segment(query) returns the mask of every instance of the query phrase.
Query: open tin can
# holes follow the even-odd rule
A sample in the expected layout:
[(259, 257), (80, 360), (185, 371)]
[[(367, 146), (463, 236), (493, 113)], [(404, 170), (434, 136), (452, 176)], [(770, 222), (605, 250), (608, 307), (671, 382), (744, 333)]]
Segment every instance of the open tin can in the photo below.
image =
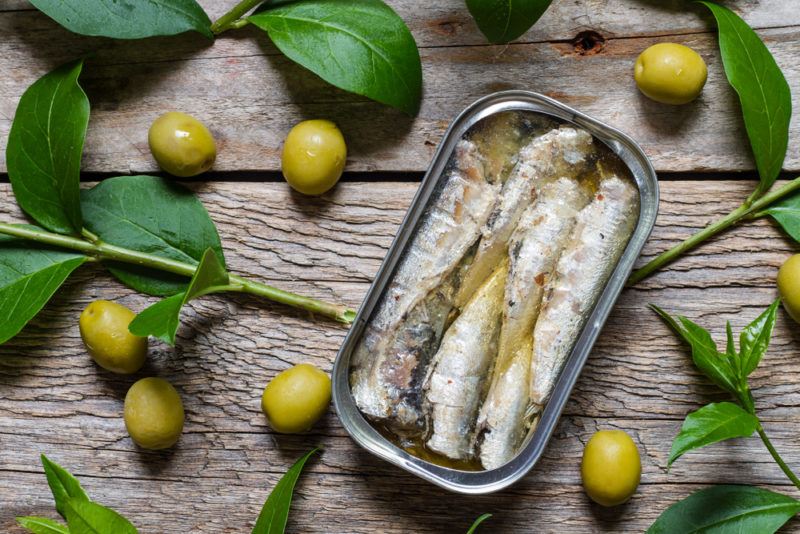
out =
[[(356, 442), (372, 453), (422, 478), (446, 489), (463, 494), (485, 494), (503, 489), (523, 477), (536, 463), (543, 453), (584, 364), (654, 225), (659, 201), (658, 182), (652, 165), (642, 150), (632, 139), (621, 132), (547, 97), (527, 91), (504, 91), (487, 96), (470, 105), (453, 121), (440, 144), (431, 164), (347, 336), (337, 356), (333, 370), (333, 399), (341, 422)], [(418, 223), (439, 183), (444, 178), (448, 162), (459, 140), (478, 122), (490, 116), (509, 111), (530, 112), (584, 129), (609, 148), (627, 168), (639, 191), (639, 217), (625, 250), (616, 265), (569, 355), (548, 401), (540, 415), (538, 423), (528, 435), (514, 458), (498, 468), (480, 471), (469, 471), (444, 467), (416, 457), (393, 443), (372, 426), (358, 409), (351, 392), (350, 378), (351, 356), (416, 230)]]

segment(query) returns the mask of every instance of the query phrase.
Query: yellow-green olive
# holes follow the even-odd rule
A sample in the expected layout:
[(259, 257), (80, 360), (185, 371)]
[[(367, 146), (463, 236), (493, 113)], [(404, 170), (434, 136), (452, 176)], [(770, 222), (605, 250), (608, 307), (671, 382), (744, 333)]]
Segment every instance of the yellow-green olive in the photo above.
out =
[(706, 82), (707, 76), (707, 67), (701, 56), (690, 48), (683, 45), (672, 43), (660, 43), (650, 47), (640, 54), (636, 62), (634, 75), (637, 84), (642, 93), (655, 101), (667, 104), (679, 105), (690, 102), (699, 96)]
[(784, 307), (789, 315), (797, 322), (800, 322), (800, 254), (796, 254), (785, 261), (779, 270), (777, 281), (779, 291)]
[(614, 506), (626, 502), (636, 490), (640, 481), (641, 471), (641, 465), (639, 453), (635, 444), (628, 434), (620, 430), (603, 430), (595, 433), (585, 447), (581, 467), (581, 472), (584, 489), (591, 499), (604, 506)]
[(342, 173), (346, 159), (346, 146), (342, 133), (333, 122), (326, 120), (307, 120), (295, 125), (286, 137), (282, 155), (282, 171), (286, 180), (293, 189), (308, 195), (321, 195), (333, 187), (338, 181)]
[(213, 136), (203, 123), (191, 116), (180, 112), (169, 112), (162, 115), (154, 121), (150, 128), (148, 138), (151, 152), (161, 168), (172, 175), (180, 177), (191, 177), (204, 172), (211, 168), (216, 158), (216, 146)]
[(124, 419), (127, 430), (134, 442), (142, 448), (155, 450), (168, 448), (174, 445), (180, 437), (184, 422), (184, 411), (181, 399), (177, 391), (170, 383), (163, 379), (155, 377), (148, 377), (140, 380), (133, 384), (127, 393), (124, 404)]
[(79, 322), (80, 333), (88, 352), (94, 361), (103, 368), (116, 373), (125, 374), (134, 373), (140, 369), (144, 363), (146, 357), (148, 344), (146, 337), (139, 337), (130, 333), (128, 329), (130, 323), (136, 316), (134, 312), (122, 305), (104, 300), (98, 300), (89, 304), (80, 315)]
[(311, 364), (299, 364), (278, 374), (265, 388), (262, 398), (262, 409), (266, 416), (271, 427), (279, 433), (297, 433), (307, 431), (323, 416), (327, 409), (331, 398), (331, 381), (327, 374)]

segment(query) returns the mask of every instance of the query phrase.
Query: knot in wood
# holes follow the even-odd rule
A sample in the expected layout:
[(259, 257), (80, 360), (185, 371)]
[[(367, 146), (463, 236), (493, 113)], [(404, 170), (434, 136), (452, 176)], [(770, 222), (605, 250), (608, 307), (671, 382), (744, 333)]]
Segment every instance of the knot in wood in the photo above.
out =
[(577, 34), (571, 42), (577, 55), (594, 55), (600, 53), (604, 50), (606, 43), (606, 39), (599, 33), (593, 30), (586, 30)]

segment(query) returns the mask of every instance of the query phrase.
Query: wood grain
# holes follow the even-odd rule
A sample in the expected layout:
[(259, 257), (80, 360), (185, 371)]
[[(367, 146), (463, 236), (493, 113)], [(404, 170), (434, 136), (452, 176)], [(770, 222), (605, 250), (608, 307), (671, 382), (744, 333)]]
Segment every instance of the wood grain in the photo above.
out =
[[(517, 43), (507, 46), (487, 46), (459, 0), (436, 0), (420, 10), (412, 0), (390, 2), (408, 23), (420, 46), (425, 80), (424, 98), (419, 116), (413, 119), (362, 98), (335, 89), (280, 55), (257, 29), (248, 28), (212, 43), (197, 34), (130, 42), (72, 36), (38, 11), (19, 7), (0, 13), (0, 122), (0, 147), (4, 147), (16, 105), (24, 89), (55, 65), (82, 55), (90, 55), (82, 81), (94, 105), (84, 160), (84, 170), (108, 172), (150, 172), (156, 168), (146, 145), (146, 132), (153, 119), (166, 110), (177, 109), (196, 115), (208, 124), (220, 142), (217, 170), (278, 170), (281, 141), (290, 127), (302, 118), (325, 117), (337, 121), (349, 142), (349, 171), (419, 171), (425, 169), (446, 126), (459, 111), (479, 97), (501, 89), (527, 89), (550, 95), (629, 133), (641, 143), (660, 171), (740, 171), (754, 168), (745, 139), (737, 99), (724, 78), (711, 21), (698, 6), (687, 9), (683, 3), (636, 0), (557, 0), (539, 24)], [(693, 104), (677, 108), (651, 102), (639, 94), (630, 74), (636, 57), (647, 45), (674, 39), (696, 48), (710, 64), (709, 81), (702, 97)], [(789, 0), (767, 0), (757, 3), (742, 0), (733, 3), (759, 31), (784, 70), (794, 94), (795, 108), (800, 107), (800, 68), (794, 60), (800, 32), (800, 15)], [(785, 164), (787, 170), (800, 170), (800, 153), (791, 150)], [(792, 122), (790, 147), (800, 142), (800, 122)], [(213, 16), (224, 10), (223, 2), (204, 1)], [(5, 169), (5, 157), (0, 154), (0, 170)], [(580, 39), (588, 30), (598, 34)]]
[[(776, 297), (774, 278), (778, 265), (796, 249), (770, 221), (759, 221), (729, 231), (643, 283), (623, 293), (588, 362), (541, 463), (519, 484), (499, 494), (479, 497), (453, 496), (369, 455), (354, 444), (331, 411), (308, 436), (283, 436), (271, 433), (259, 409), (260, 394), (267, 381), (287, 366), (307, 360), (329, 371), (346, 329), (244, 296), (217, 296), (192, 302), (184, 313), (176, 350), (153, 341), (147, 367), (134, 377), (122, 377), (99, 370), (86, 355), (77, 330), (77, 318), (84, 305), (96, 298), (114, 299), (139, 311), (153, 300), (129, 291), (96, 267), (83, 268), (22, 333), (0, 350), (0, 531), (16, 532), (15, 515), (55, 515), (37, 455), (42, 451), (77, 474), (91, 495), (129, 517), (144, 532), (247, 532), (268, 492), (292, 461), (313, 445), (326, 448), (302, 478), (289, 525), (291, 532), (462, 532), (480, 512), (493, 512), (490, 532), (642, 532), (669, 503), (712, 483), (752, 483), (797, 495), (756, 438), (737, 440), (684, 456), (668, 474), (665, 467), (670, 443), (686, 413), (709, 401), (725, 399), (690, 366), (688, 352), (645, 305), (652, 302), (707, 326), (718, 341), (723, 340), (725, 319), (740, 330)], [(358, 305), (416, 189), (416, 183), (342, 183), (325, 198), (299, 200), (282, 183), (214, 182), (194, 185), (218, 225), (232, 270), (316, 296)], [(770, 350), (754, 377), (756, 404), (777, 447), (791, 465), (800, 465), (796, 428), (800, 417), (800, 367), (795, 353), (800, 334), (781, 310)], [(639, 491), (627, 506), (608, 511), (591, 504), (581, 490), (578, 467), (584, 441), (598, 428), (621, 428), (632, 434), (642, 455), (644, 477)], [(661, 215), (641, 262), (736, 206), (754, 185), (746, 181), (700, 181), (688, 179), (662, 182)], [(179, 444), (172, 452), (140, 452), (126, 435), (121, 413), (125, 391), (136, 378), (149, 375), (165, 376), (181, 391), (188, 422)], [(0, 184), (0, 221), (23, 221), (7, 184)]]

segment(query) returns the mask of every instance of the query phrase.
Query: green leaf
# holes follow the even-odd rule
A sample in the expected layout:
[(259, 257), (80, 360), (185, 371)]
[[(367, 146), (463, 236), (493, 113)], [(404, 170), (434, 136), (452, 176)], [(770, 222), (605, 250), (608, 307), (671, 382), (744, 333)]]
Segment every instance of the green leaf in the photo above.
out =
[(295, 463), (279, 481), (273, 489), (262, 508), (261, 512), (251, 534), (283, 534), (286, 525), (294, 488), (306, 462), (319, 449), (315, 448), (307, 453)]
[(70, 534), (137, 534), (137, 529), (126, 519), (116, 512), (100, 504), (90, 501), (70, 499), (66, 504), (66, 516)]
[(660, 308), (651, 304), (650, 307), (659, 314), (670, 327), (691, 347), (693, 361), (700, 371), (720, 387), (732, 393), (737, 395), (737, 374), (732, 364), (732, 360), (728, 355), (719, 353), (709, 333), (704, 329), (683, 316), (678, 316), (681, 324)]
[(0, 235), (0, 343), (4, 343), (19, 333), (22, 329), (44, 306), (72, 272), (89, 259), (78, 253), (60, 251), (36, 245), (29, 242)]
[(195, 0), (69, 0), (30, 0), (34, 6), (71, 32), (91, 36), (101, 36), (122, 39), (135, 39), (163, 35), (173, 35), (193, 30), (210, 38), (214, 38), (210, 29), (211, 23), (208, 16)]
[(318, 75), (326, 81), (340, 88), (397, 108), (413, 116), (419, 111), (422, 87), (422, 72), (419, 54), (413, 36), (399, 16), (380, 0), (304, 0), (306, 1), (270, 6), (249, 17), (249, 21), (267, 32), (274, 43), (287, 57)]
[(82, 227), (82, 220), (79, 194), (80, 164), (90, 111), (88, 99), (78, 83), (83, 61), (79, 60), (58, 67), (38, 80), (25, 91), (19, 102), (9, 135), (6, 153), (8, 173), (17, 202), (24, 211), (45, 228), (63, 234), (79, 234)]
[(759, 191), (763, 193), (772, 186), (781, 170), (788, 146), (789, 127), (792, 111), (790, 88), (781, 70), (770, 52), (755, 32), (736, 14), (726, 7), (707, 1), (700, 1), (710, 9), (716, 19), (719, 30), (719, 45), (727, 78), (739, 96), (746, 128), (760, 177)]
[(796, 241), (800, 242), (800, 193), (796, 193), (770, 205), (764, 212), (772, 216), (791, 237)]
[(673, 442), (668, 463), (669, 466), (682, 455), (691, 450), (732, 438), (747, 437), (757, 430), (758, 419), (737, 405), (729, 402), (722, 402), (709, 404), (692, 413), (688, 414), (679, 433)]
[(651, 534), (701, 533), (708, 534), (735, 534), (748, 533), (769, 534), (776, 531), (800, 510), (800, 502), (790, 497), (755, 487), (731, 485), (722, 485), (701, 490), (674, 504), (664, 511), (646, 533)]
[[(197, 265), (207, 248), (214, 250), (221, 265), (226, 265), (218, 233), (204, 206), (190, 191), (172, 182), (152, 176), (125, 176), (104, 180), (93, 188), (80, 192), (86, 227), (106, 243), (187, 263)], [(138, 291), (157, 296), (169, 296), (185, 291), (189, 280), (180, 276), (121, 263), (108, 263), (109, 270), (124, 283)]]
[(777, 310), (780, 304), (780, 299), (778, 299), (765, 311), (741, 332), (740, 337), (740, 353), (739, 357), (742, 375), (741, 378), (745, 378), (756, 369), (767, 350), (775, 322)]
[(730, 321), (726, 321), (726, 337), (727, 341), (726, 348), (726, 355), (732, 358), (735, 358), (737, 354), (735, 348), (733, 335), (731, 326)]
[(49, 485), (54, 498), (57, 511), (63, 517), (67, 518), (67, 506), (68, 502), (88, 501), (89, 499), (76, 478), (63, 468), (42, 454), (41, 459), (47, 479)]
[(179, 324), (179, 317), (181, 309), (189, 300), (215, 291), (229, 284), (229, 275), (219, 261), (213, 249), (209, 248), (205, 252), (197, 269), (186, 291), (160, 301), (140, 312), (129, 325), (130, 332), (138, 336), (153, 336), (173, 346)]
[(477, 530), (478, 526), (486, 520), (492, 517), (492, 514), (484, 513), (475, 520), (467, 532), (467, 534), (474, 534)]
[(534, 25), (550, 6), (552, 0), (466, 0), (468, 9), (481, 31), (491, 43), (504, 44), (518, 38)]
[(69, 534), (69, 531), (66, 526), (51, 519), (39, 517), (17, 517), (16, 520), (21, 526), (34, 534)]

